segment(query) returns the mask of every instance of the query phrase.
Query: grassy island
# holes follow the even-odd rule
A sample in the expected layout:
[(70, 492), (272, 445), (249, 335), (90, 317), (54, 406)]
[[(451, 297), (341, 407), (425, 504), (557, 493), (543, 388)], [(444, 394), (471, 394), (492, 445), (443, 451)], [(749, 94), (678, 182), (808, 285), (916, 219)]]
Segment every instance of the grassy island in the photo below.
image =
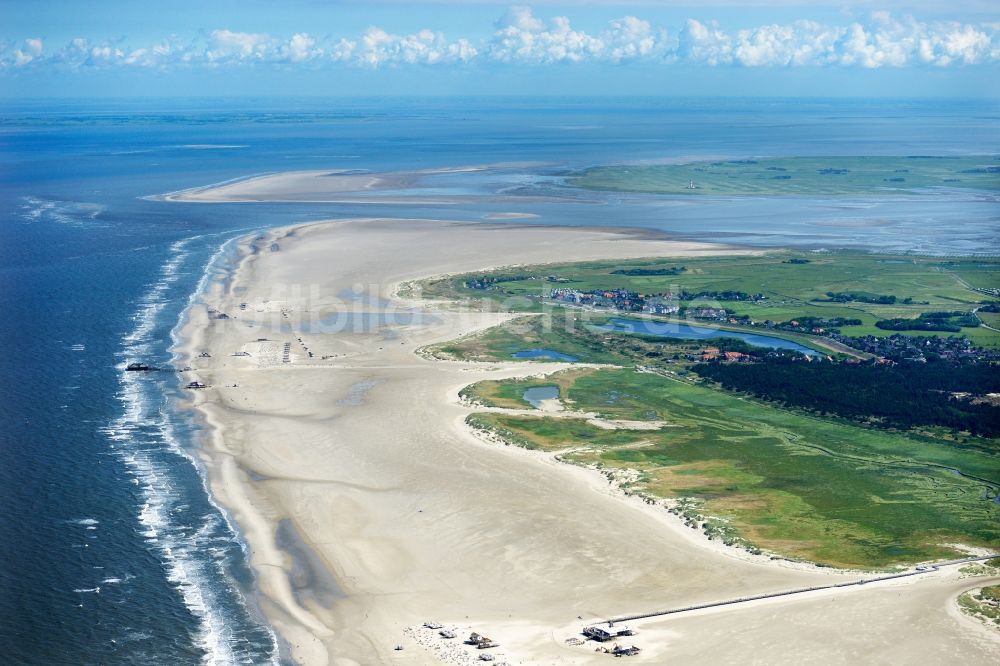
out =
[(567, 183), (577, 187), (599, 190), (684, 195), (762, 196), (801, 195), (834, 196), (838, 195), (911, 194), (939, 188), (965, 188), (994, 191), (1000, 190), (1000, 158), (993, 156), (961, 157), (904, 156), (900, 157), (802, 157), (691, 162), (686, 164), (599, 166), (590, 168), (571, 176)]

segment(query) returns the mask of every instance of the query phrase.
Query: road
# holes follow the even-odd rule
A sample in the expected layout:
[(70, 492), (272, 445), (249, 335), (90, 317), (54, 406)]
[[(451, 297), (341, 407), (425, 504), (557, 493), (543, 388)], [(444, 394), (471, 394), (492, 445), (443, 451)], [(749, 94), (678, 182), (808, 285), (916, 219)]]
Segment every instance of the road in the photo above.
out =
[(924, 565), (913, 570), (823, 586), (810, 587), (738, 598), (671, 609), (625, 615), (609, 618), (606, 622), (611, 624), (676, 614), (711, 608), (747, 603), (760, 600), (804, 594), (824, 590), (865, 585), (890, 580), (923, 575), (937, 571), (943, 567), (963, 564), (979, 561), (984, 561), (998, 557), (997, 554), (992, 555), (971, 557), (948, 561), (935, 564)]

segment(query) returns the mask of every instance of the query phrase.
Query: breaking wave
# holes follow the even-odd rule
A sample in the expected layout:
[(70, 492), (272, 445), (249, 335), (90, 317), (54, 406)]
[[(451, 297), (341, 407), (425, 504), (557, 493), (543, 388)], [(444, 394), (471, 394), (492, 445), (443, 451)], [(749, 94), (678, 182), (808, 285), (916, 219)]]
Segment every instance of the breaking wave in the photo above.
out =
[[(195, 429), (190, 420), (173, 408), (178, 382), (175, 373), (162, 372), (153, 374), (122, 371), (117, 397), (122, 406), (121, 414), (104, 430), (114, 451), (121, 458), (139, 492), (138, 519), (142, 537), (164, 566), (166, 577), (197, 624), (196, 643), (206, 665), (245, 663), (277, 663), (277, 646), (275, 634), (255, 618), (233, 575), (233, 567), (245, 566), (245, 546), (225, 513), (211, 500), (203, 474), (184, 444)], [(166, 354), (166, 315), (176, 322), (179, 282), (193, 258), (198, 236), (174, 242), (156, 281), (147, 288), (133, 317), (134, 327), (122, 337), (120, 370), (132, 359), (154, 359)], [(225, 242), (209, 263), (195, 293), (189, 296), (188, 305), (198, 297), (229, 244)], [(118, 584), (123, 578), (109, 576), (101, 584)], [(176, 343), (177, 326), (169, 332)]]

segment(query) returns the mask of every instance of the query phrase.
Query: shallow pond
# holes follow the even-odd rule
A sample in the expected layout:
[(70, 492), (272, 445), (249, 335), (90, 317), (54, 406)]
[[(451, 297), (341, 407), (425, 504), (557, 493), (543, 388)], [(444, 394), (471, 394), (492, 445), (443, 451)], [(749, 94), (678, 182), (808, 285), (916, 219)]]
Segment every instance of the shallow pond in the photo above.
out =
[(558, 399), (559, 395), (559, 390), (558, 386), (552, 385), (543, 386), (533, 387), (525, 390), (522, 396), (524, 400), (530, 404), (536, 409), (540, 409), (542, 401)]

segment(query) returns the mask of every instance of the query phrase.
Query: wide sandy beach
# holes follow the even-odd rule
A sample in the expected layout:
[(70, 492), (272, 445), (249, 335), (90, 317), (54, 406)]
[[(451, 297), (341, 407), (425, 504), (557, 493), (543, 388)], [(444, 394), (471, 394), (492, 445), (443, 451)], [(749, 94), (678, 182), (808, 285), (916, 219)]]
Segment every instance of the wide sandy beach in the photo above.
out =
[[(568, 643), (586, 620), (847, 580), (855, 575), (750, 558), (710, 543), (662, 510), (622, 498), (597, 474), (544, 456), (479, 440), (463, 425), (470, 408), (458, 399), (458, 390), (475, 381), (554, 371), (565, 364), (453, 362), (427, 358), (416, 350), (503, 322), (504, 314), (460, 311), (450, 304), (400, 300), (397, 285), (417, 278), (511, 264), (621, 257), (680, 256), (738, 250), (646, 237), (620, 231), (398, 220), (350, 220), (279, 229), (240, 243), (240, 264), (229, 279), (210, 286), (203, 303), (192, 307), (184, 333), (185, 381), (202, 381), (210, 388), (192, 392), (192, 402), (209, 426), (202, 452), (214, 494), (233, 516), (246, 538), (264, 612), (285, 643), (286, 657), (302, 664), (411, 664), (474, 663), (478, 651), (459, 643), (472, 630), (496, 639), (495, 661), (513, 664), (594, 664), (611, 662), (611, 656)], [(717, 664), (992, 664), (1000, 660), (1000, 639), (956, 611), (955, 595), (984, 584), (983, 579), (964, 579), (952, 568), (900, 581), (637, 622), (640, 634), (630, 641), (644, 648), (636, 663)], [(418, 627), (427, 620), (458, 629), (459, 638), (448, 641)]]

